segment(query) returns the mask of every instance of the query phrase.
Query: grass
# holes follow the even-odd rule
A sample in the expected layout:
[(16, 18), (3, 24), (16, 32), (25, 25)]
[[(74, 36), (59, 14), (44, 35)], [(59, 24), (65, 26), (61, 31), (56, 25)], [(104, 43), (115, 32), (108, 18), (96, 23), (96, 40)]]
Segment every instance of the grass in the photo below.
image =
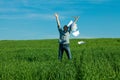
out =
[(86, 42), (85, 44), (79, 45), (76, 43), (80, 40), (76, 39), (71, 39), (71, 44), (70, 44), (72, 55), (72, 60), (68, 60), (66, 54), (63, 55), (63, 60), (61, 63), (58, 59), (58, 40), (54, 39), (48, 40), (4, 40), (0, 41), (0, 80), (120, 80), (120, 39), (118, 38), (114, 39), (110, 38), (109, 39), (105, 38), (106, 39), (80, 39)]

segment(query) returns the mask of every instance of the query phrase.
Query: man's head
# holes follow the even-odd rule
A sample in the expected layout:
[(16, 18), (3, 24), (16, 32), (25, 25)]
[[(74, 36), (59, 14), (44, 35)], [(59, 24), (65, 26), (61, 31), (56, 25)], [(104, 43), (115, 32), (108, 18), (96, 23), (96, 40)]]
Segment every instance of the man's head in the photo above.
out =
[(65, 26), (63, 27), (64, 31), (68, 31), (68, 29), (67, 25), (63, 25)]

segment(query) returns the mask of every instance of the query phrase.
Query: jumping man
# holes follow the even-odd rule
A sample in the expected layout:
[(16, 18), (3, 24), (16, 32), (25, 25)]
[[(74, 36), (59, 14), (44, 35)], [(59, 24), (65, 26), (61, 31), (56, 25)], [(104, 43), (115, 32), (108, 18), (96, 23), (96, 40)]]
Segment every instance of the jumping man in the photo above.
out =
[[(60, 35), (59, 40), (59, 48), (58, 59), (61, 60), (62, 60), (63, 52), (65, 51), (69, 60), (72, 59), (70, 48), (70, 47), (69, 43), (70, 45), (69, 38), (71, 30), (71, 27), (69, 27), (66, 25), (64, 25), (63, 29), (61, 28), (58, 14), (56, 12), (55, 14), (56, 19), (57, 23), (58, 29)], [(74, 22), (72, 23), (75, 23), (78, 19), (79, 18), (75, 18)]]

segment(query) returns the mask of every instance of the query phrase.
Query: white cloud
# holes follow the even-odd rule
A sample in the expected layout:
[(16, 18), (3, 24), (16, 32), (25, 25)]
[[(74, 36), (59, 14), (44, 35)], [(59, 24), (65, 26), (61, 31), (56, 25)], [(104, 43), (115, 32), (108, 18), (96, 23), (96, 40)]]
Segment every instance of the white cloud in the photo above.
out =
[(54, 15), (52, 14), (47, 14), (33, 13), (25, 13), (27, 14), (24, 14), (20, 15), (22, 14), (14, 15), (9, 15), (5, 14), (0, 16), (0, 19), (46, 19), (46, 20), (50, 19), (54, 19)]
[(5, 31), (9, 29), (5, 27), (0, 27), (0, 31)]
[(54, 14), (45, 14), (35, 13), (31, 13), (25, 16), (28, 18), (33, 18), (31, 19), (35, 18), (48, 19), (54, 19)]
[(110, 1), (111, 0), (85, 0), (91, 3), (96, 4), (102, 3)]
[(13, 8), (0, 8), (0, 12), (17, 12), (18, 10), (19, 9)]
[(22, 5), (28, 6), (29, 5), (29, 1), (27, 0), (22, 0), (20, 1), (24, 4)]
[(62, 1), (56, 1), (56, 3), (60, 4), (58, 3), (67, 4), (76, 4), (84, 2), (93, 3), (101, 3), (110, 1), (112, 0), (74, 0), (68, 1), (70, 0), (66, 0)]
[[(95, 3), (101, 3), (106, 2), (111, 0), (77, 0), (71, 1), (67, 0), (63, 1), (56, 0), (58, 1), (48, 1), (48, 2), (40, 0), (39, 1), (23, 0), (15, 0), (9, 1), (9, 0), (5, 2), (6, 1), (1, 0), (3, 1), (0, 1), (0, 4), (2, 4), (2, 6), (0, 6), (0, 13), (3, 13), (1, 14), (0, 15), (0, 19), (19, 19), (30, 18), (34, 18), (49, 19), (47, 18), (52, 19), (54, 19), (54, 12), (52, 11), (55, 11), (54, 8), (57, 7), (61, 8), (59, 9), (61, 10), (58, 10), (62, 16), (60, 17), (64, 19), (65, 18), (67, 17), (65, 16), (73, 16), (84, 13), (84, 10), (88, 8), (90, 8), (90, 6), (83, 5), (79, 6), (76, 6), (75, 4), (79, 4), (81, 2), (88, 2), (92, 4)], [(66, 8), (64, 8), (64, 11), (62, 8), (64, 7), (59, 7), (59, 6), (60, 4), (67, 4)], [(43, 3), (46, 6), (42, 6), (38, 4), (42, 4)], [(51, 7), (52, 6), (47, 6), (47, 4), (51, 4), (53, 6)], [(71, 6), (68, 4), (74, 4), (74, 5), (75, 6)], [(56, 6), (54, 5), (59, 4), (58, 6)], [(6, 6), (3, 5), (6, 4)], [(10, 6), (10, 7), (8, 6), (9, 4)], [(42, 13), (39, 12), (41, 11)], [(49, 11), (49, 15), (48, 13)], [(72, 15), (73, 14), (75, 15)]]

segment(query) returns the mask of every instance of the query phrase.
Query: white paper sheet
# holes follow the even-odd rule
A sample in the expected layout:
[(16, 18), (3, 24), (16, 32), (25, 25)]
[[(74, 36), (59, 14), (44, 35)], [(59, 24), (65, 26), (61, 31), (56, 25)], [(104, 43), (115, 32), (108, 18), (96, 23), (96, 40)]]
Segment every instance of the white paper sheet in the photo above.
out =
[(79, 30), (75, 31), (71, 34), (76, 37), (80, 34)]
[(71, 27), (72, 33), (73, 36), (77, 37), (80, 33), (79, 31), (76, 23), (73, 23), (72, 19), (68, 24), (68, 25), (66, 26)]
[(76, 31), (77, 29), (77, 24), (72, 24), (71, 29), (73, 30), (71, 31)]
[(70, 27), (71, 27), (71, 26), (73, 23), (72, 19), (68, 24), (67, 26)]
[(86, 42), (82, 41), (79, 41), (78, 44), (84, 44)]

